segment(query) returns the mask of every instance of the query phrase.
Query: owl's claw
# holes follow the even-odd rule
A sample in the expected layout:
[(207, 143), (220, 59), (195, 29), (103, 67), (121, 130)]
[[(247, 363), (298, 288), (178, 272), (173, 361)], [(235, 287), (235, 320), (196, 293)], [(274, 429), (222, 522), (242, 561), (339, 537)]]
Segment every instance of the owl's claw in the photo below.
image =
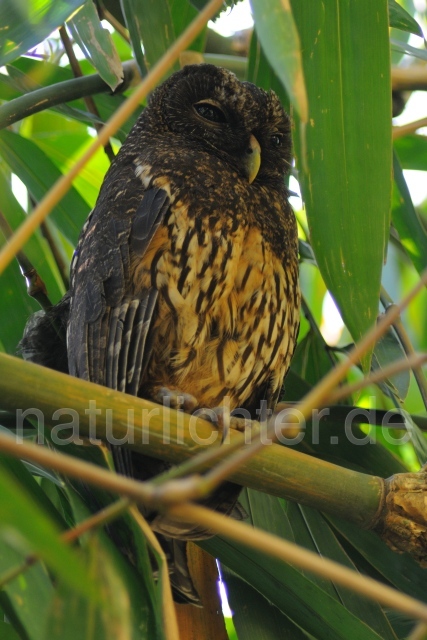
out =
[(152, 399), (159, 404), (166, 405), (171, 408), (184, 411), (186, 413), (191, 413), (198, 407), (198, 401), (192, 394), (186, 393), (176, 389), (171, 389), (167, 387), (159, 387)]
[(230, 412), (222, 406), (212, 408), (198, 412), (198, 417), (206, 420), (214, 424), (218, 429), (221, 434), (221, 444), (228, 440), (229, 438), (230, 429), (234, 429), (244, 434), (248, 428), (252, 433), (255, 425), (260, 425), (257, 422), (243, 417), (230, 415)]

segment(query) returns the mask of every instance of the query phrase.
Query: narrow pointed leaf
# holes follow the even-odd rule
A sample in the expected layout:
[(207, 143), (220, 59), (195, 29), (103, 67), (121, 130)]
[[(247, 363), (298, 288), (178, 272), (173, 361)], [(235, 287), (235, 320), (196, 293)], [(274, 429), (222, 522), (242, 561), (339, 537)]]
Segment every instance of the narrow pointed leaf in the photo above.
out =
[(72, 588), (85, 595), (94, 595), (89, 582), (86, 570), (75, 552), (58, 539), (58, 529), (52, 521), (38, 506), (34, 504), (28, 495), (9, 472), (4, 468), (0, 468), (0, 482), (2, 499), (0, 503), (0, 536), (7, 540), (9, 544), (20, 550), (25, 549), (36, 553)]
[(405, 250), (418, 272), (420, 273), (427, 267), (427, 234), (424, 227), (421, 222), (413, 204), (409, 190), (398, 159), (395, 153), (393, 163), (395, 182), (393, 194), (392, 221), (399, 234), (400, 239)]
[[(18, 175), (36, 201), (40, 201), (51, 186), (61, 177), (61, 173), (52, 162), (34, 142), (8, 130), (2, 130), (0, 134), (0, 153), (8, 164), (11, 170)], [(72, 243), (76, 244), (82, 226), (89, 212), (89, 206), (73, 187), (53, 209), (52, 216), (58, 227)]]
[(390, 26), (419, 36), (423, 39), (423, 32), (420, 26), (412, 16), (395, 0), (388, 0), (389, 20)]
[(29, 1), (3, 0), (0, 4), (0, 23), (1, 27), (0, 48), (0, 67), (22, 55), (45, 39), (68, 18), (76, 8), (82, 4), (82, 0), (43, 0)]
[(111, 88), (114, 91), (121, 82), (123, 78), (123, 70), (121, 62), (112, 40), (110, 33), (102, 27), (94, 4), (92, 0), (88, 0), (71, 17), (67, 24), (75, 40), (82, 50), (87, 58), (93, 65), (103, 79)]
[(122, 0), (122, 6), (129, 31), (133, 47), (138, 63), (141, 68), (141, 41), (144, 49), (144, 65), (147, 70), (162, 56), (172, 43), (175, 37), (173, 25), (169, 5), (167, 0)]
[(264, 51), (272, 67), (284, 86), (302, 122), (307, 122), (308, 116), (308, 105), (301, 54), (301, 47), (300, 40), (289, 0), (252, 0), (251, 4), (255, 20), (255, 28)]
[[(381, 275), (389, 227), (391, 188), (390, 56), (389, 49), (387, 1), (373, 3), (369, 0), (337, 2), (329, 0), (323, 3), (303, 3), (292, 0), (292, 7), (300, 37), (310, 112), (308, 125), (304, 127), (298, 118), (294, 141), (313, 248), (320, 271), (340, 310), (342, 316), (354, 339), (360, 338), (372, 325), (377, 317)], [(364, 361), (365, 368), (370, 364), (367, 356)]]

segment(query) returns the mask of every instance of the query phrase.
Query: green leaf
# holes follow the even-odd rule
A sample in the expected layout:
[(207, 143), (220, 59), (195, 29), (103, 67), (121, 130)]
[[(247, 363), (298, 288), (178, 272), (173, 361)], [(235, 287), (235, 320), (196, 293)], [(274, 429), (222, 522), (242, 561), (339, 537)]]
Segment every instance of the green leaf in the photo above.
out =
[[(391, 329), (378, 340), (375, 346), (372, 361), (372, 370), (374, 371), (385, 367), (392, 363), (406, 358), (403, 348), (394, 330), (395, 329)], [(402, 371), (384, 381), (378, 384), (386, 394), (388, 390), (396, 397), (398, 401), (403, 402), (408, 392), (410, 381), (410, 375), (409, 371)]]
[(405, 250), (418, 272), (420, 273), (427, 267), (427, 234), (420, 220), (412, 201), (411, 196), (404, 177), (403, 172), (396, 154), (394, 153), (393, 164), (395, 183), (393, 194), (392, 219), (393, 223), (397, 230), (402, 244)]
[[(340, 3), (331, 0), (321, 3), (303, 3), (292, 0), (292, 7), (300, 37), (310, 112), (308, 125), (304, 127), (298, 117), (295, 142), (299, 172), (311, 235), (311, 242), (320, 271), (354, 339), (360, 338), (372, 325), (377, 317), (381, 275), (389, 229), (391, 188), (390, 65), (387, 4), (385, 0), (373, 4), (370, 0)], [(369, 360), (366, 355), (363, 367), (368, 368)]]
[[(299, 509), (303, 517), (316, 549), (322, 557), (327, 557), (351, 569), (358, 571), (355, 565), (350, 559), (322, 514), (315, 510), (308, 507), (298, 505), (292, 505), (294, 510)], [(394, 640), (395, 636), (385, 615), (380, 605), (374, 601), (365, 599), (358, 594), (335, 583), (334, 586), (343, 604), (356, 616), (367, 624), (378, 633), (383, 640)]]
[(2, 620), (1, 615), (0, 618), (0, 637), (4, 640), (20, 640), (20, 636), (16, 632), (11, 624)]
[[(8, 130), (2, 130), (0, 134), (0, 153), (11, 169), (22, 180), (33, 197), (37, 201), (41, 200), (48, 190), (62, 175), (52, 162), (34, 142)], [(73, 244), (77, 243), (81, 228), (89, 212), (89, 207), (73, 186), (64, 197), (54, 208), (51, 215), (58, 227)]]
[[(129, 535), (134, 536), (134, 545), (131, 550), (126, 544), (123, 534), (130, 520), (134, 521), (130, 514), (126, 513), (123, 517), (109, 525), (109, 536), (102, 530), (97, 530), (96, 539), (101, 555), (109, 565), (108, 572), (111, 576), (104, 592), (107, 598), (110, 591), (110, 597), (114, 598), (114, 583), (118, 584), (120, 591), (125, 587), (125, 594), (121, 591), (120, 598), (127, 598), (130, 604), (130, 622), (133, 640), (163, 640), (162, 630), (163, 624), (159, 588), (154, 582), (152, 566), (148, 557), (145, 538), (140, 530), (135, 530)], [(66, 485), (64, 490), (72, 510), (75, 522), (80, 522), (85, 519), (102, 505), (111, 503), (116, 497), (111, 497), (105, 492), (99, 490), (94, 494), (83, 486), (76, 492), (70, 485)], [(74, 447), (74, 449), (91, 449), (95, 459), (101, 462), (100, 451), (96, 452), (97, 447)], [(95, 570), (97, 574), (97, 581), (102, 580), (102, 566), (98, 566)], [(117, 618), (121, 613), (116, 611), (113, 615)], [(145, 556), (142, 563), (140, 553)], [(85, 547), (87, 543), (83, 538), (82, 542)], [(136, 555), (131, 554), (136, 550)], [(99, 624), (104, 624), (100, 619)]]
[[(124, 13), (134, 52), (142, 73), (151, 68), (160, 58), (172, 44), (175, 38), (170, 9), (167, 0), (123, 0), (121, 5)], [(144, 55), (142, 58), (141, 41), (144, 48)], [(176, 64), (173, 69), (177, 70)]]
[[(345, 638), (349, 640), (379, 640), (380, 636), (345, 608), (337, 598), (336, 593), (331, 597), (319, 584), (323, 579), (306, 577), (304, 573), (288, 564), (241, 544), (217, 537), (199, 544), (251, 585), (278, 608), (299, 627), (319, 640), (341, 640)], [(243, 507), (255, 518), (254, 525), (258, 524), (257, 517), (263, 526), (277, 535), (292, 539), (294, 533), (289, 534), (290, 523), (286, 519), (286, 515), (282, 508), (280, 515), (277, 509), (278, 499), (252, 491), (247, 491), (251, 503), (242, 500)]]
[(423, 39), (423, 32), (420, 26), (412, 16), (395, 0), (388, 0), (389, 22), (390, 26), (419, 36)]
[(398, 589), (417, 599), (426, 602), (425, 581), (425, 569), (419, 566), (413, 558), (407, 554), (396, 554), (373, 532), (356, 528), (351, 524), (337, 517), (327, 515), (327, 519), (347, 542), (361, 555), (357, 558), (360, 566), (360, 556), (365, 560), (364, 570), (378, 579), (379, 575)]
[[(198, 12), (188, 0), (169, 0), (169, 3), (171, 15), (175, 36), (178, 37), (198, 14)], [(204, 50), (207, 31), (207, 27), (202, 30), (202, 31), (191, 44), (191, 50), (196, 51), (203, 52)]]
[(308, 122), (308, 108), (306, 88), (304, 82), (304, 75), (301, 56), (301, 45), (300, 40), (289, 0), (252, 0), (251, 4), (255, 21), (255, 28), (264, 51), (272, 67), (285, 88), (302, 122)]
[[(59, 586), (52, 600), (50, 613), (46, 627), (46, 636), (51, 640), (73, 640), (77, 638), (108, 640), (129, 640), (133, 639), (131, 618), (132, 616), (130, 599), (123, 582), (115, 570), (110, 558), (99, 543), (97, 536), (93, 536), (85, 547), (85, 562), (92, 582), (97, 585), (97, 589), (99, 596), (98, 602), (83, 597), (79, 594), (63, 585)], [(141, 639), (148, 636), (139, 635)]]
[(394, 148), (401, 165), (403, 169), (427, 171), (427, 140), (425, 136), (413, 134), (415, 135), (408, 135), (398, 138), (394, 142)]
[(92, 0), (87, 0), (71, 17), (68, 21), (67, 24), (75, 40), (82, 50), (86, 57), (92, 64), (106, 83), (111, 87), (113, 92), (123, 80), (123, 70), (121, 62), (112, 40), (110, 33), (105, 29), (101, 25), (96, 8)]
[[(16, 629), (19, 634), (19, 638), (27, 640), (45, 640), (45, 623), (51, 599), (54, 591), (51, 581), (43, 564), (37, 563), (19, 576), (3, 585), (0, 594), (0, 604), (12, 626), (12, 630)], [(21, 566), (25, 560), (25, 554), (17, 550), (0, 538), (0, 579), (13, 567)], [(3, 634), (3, 629), (0, 624), (0, 635), (2, 639), (9, 637)]]
[(68, 18), (73, 11), (82, 4), (82, 0), (22, 0), (18, 2), (14, 0), (3, 0), (0, 4), (0, 23), (1, 27), (0, 48), (0, 67), (22, 55), (45, 39)]
[(297, 347), (293, 358), (292, 367), (294, 373), (298, 374), (308, 383), (314, 385), (329, 372), (333, 365), (331, 358), (327, 351), (327, 346), (320, 333), (316, 333), (311, 329)]
[(248, 68), (248, 81), (253, 83), (266, 90), (272, 89), (278, 96), (285, 110), (289, 113), (290, 109), (289, 97), (283, 85), (272, 68), (261, 46), (255, 30), (252, 34), (249, 53)]
[(266, 600), (262, 595), (233, 572), (222, 564), (221, 569), (227, 588), (227, 596), (233, 615), (233, 623), (240, 638), (253, 638), (257, 640), (276, 640), (280, 638), (292, 638), (292, 640), (307, 640), (307, 635), (295, 625), (278, 609)]
[(36, 505), (18, 482), (6, 469), (3, 464), (0, 468), (0, 482), (2, 499), (0, 505), (0, 537), (20, 552), (35, 552), (45, 561), (47, 565), (71, 587), (79, 593), (93, 597), (94, 593), (88, 579), (87, 571), (75, 552), (58, 538), (59, 529), (46, 512)]

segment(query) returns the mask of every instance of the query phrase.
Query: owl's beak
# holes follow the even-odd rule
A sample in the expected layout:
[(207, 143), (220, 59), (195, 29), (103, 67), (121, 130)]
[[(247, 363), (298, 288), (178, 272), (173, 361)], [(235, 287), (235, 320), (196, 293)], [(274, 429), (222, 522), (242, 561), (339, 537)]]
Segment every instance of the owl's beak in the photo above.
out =
[(255, 136), (252, 133), (249, 140), (249, 145), (246, 151), (245, 163), (245, 167), (247, 171), (248, 179), (250, 185), (255, 179), (258, 173), (261, 163), (261, 148)]

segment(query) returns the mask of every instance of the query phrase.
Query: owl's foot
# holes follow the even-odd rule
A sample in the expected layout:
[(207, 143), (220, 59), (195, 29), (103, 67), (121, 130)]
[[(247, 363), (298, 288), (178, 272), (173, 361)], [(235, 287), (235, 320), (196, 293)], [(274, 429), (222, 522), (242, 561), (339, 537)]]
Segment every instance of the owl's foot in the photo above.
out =
[(198, 402), (194, 395), (175, 389), (171, 389), (167, 387), (158, 387), (152, 396), (153, 401), (177, 410), (182, 410), (187, 413), (191, 413), (198, 407)]
[(198, 417), (206, 420), (214, 424), (218, 429), (221, 434), (221, 442), (228, 441), (230, 429), (234, 429), (242, 433), (247, 433), (248, 431), (252, 434), (259, 430), (259, 423), (256, 421), (238, 416), (230, 415), (230, 411), (225, 410), (223, 406), (219, 406), (198, 412)]

